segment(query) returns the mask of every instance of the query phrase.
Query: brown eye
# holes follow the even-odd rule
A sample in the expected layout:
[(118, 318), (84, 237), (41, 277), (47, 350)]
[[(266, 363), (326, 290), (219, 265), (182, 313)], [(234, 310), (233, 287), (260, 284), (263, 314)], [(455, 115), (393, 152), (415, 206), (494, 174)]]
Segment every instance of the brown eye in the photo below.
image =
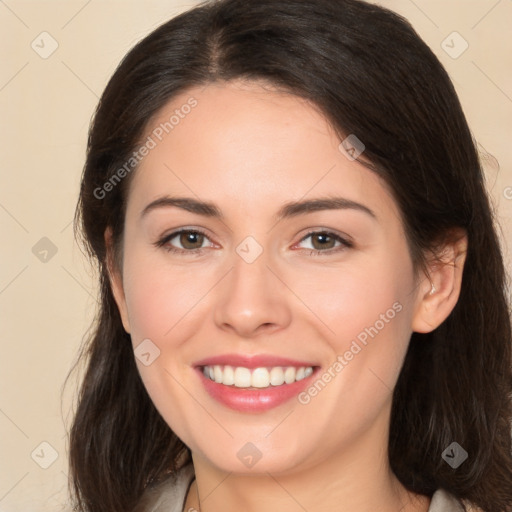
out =
[(311, 255), (326, 253), (324, 254), (330, 254), (353, 247), (353, 243), (336, 234), (336, 233), (325, 231), (312, 231), (301, 240), (301, 243), (308, 239), (311, 239), (310, 247), (305, 247), (310, 250)]
[(173, 238), (178, 238), (180, 243), (184, 249), (192, 249), (190, 250), (201, 248), (205, 237), (201, 233), (190, 231), (184, 231)]
[(183, 253), (189, 253), (193, 254), (202, 252), (205, 247), (203, 247), (205, 239), (208, 240), (206, 234), (196, 230), (184, 230), (186, 229), (174, 232), (164, 237), (155, 243), (156, 247), (161, 247), (170, 252)]
[[(325, 233), (318, 233), (320, 234), (315, 234), (311, 236), (313, 243), (314, 248), (322, 250), (323, 249), (327, 249), (334, 248), (336, 240), (332, 237)], [(314, 244), (316, 240), (317, 244)]]

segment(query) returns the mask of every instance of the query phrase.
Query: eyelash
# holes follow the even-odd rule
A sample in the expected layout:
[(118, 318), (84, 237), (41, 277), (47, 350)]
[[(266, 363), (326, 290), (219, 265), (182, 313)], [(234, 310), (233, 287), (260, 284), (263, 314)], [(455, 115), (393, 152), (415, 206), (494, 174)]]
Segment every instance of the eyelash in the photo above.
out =
[[(176, 248), (167, 244), (170, 240), (183, 233), (190, 233), (202, 235), (208, 239), (207, 234), (198, 229), (182, 229), (165, 236), (153, 244), (156, 246), (163, 249), (168, 252), (178, 254), (188, 254), (192, 256), (201, 256), (205, 248), (198, 248), (190, 250)], [(325, 254), (329, 255), (330, 254), (337, 253), (346, 249), (352, 248), (354, 244), (335, 233), (329, 231), (317, 230), (318, 231), (313, 230), (308, 233), (301, 239), (299, 243), (302, 242), (312, 235), (326, 235), (335, 240), (340, 242), (343, 245), (335, 249), (319, 250), (315, 249), (309, 250), (309, 256), (319, 256)]]

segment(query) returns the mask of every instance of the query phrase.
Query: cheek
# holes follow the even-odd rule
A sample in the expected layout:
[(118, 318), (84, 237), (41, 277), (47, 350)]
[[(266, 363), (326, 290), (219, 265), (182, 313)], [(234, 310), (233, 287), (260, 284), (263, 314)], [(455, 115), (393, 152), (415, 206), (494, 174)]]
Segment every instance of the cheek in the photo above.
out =
[[(174, 430), (183, 434), (186, 439), (189, 428), (186, 411), (194, 407), (190, 400), (189, 390), (194, 388), (186, 367), (190, 360), (185, 353), (189, 348), (186, 342), (194, 336), (203, 315), (201, 299), (209, 289), (204, 278), (200, 279), (189, 269), (168, 266), (143, 250), (138, 253), (133, 247), (131, 254), (126, 254), (124, 283), (127, 306), (130, 322), (132, 345), (135, 350), (136, 362), (140, 376), (149, 395), (156, 408)], [(151, 362), (146, 365), (141, 359), (137, 361), (137, 346), (145, 340), (149, 340), (156, 345), (158, 351), (150, 344)]]
[[(130, 319), (130, 325), (134, 344), (145, 338), (153, 339), (159, 343), (165, 338), (167, 344), (176, 337), (175, 326), (180, 328), (180, 339), (183, 326), (182, 321), (197, 307), (201, 297), (204, 293), (204, 282), (200, 279), (189, 269), (182, 267), (171, 267), (163, 263), (161, 258), (157, 258), (142, 254), (138, 257), (136, 251), (126, 260), (125, 285), (125, 290), (128, 314)], [(137, 260), (137, 264), (131, 264)]]
[[(353, 439), (361, 430), (372, 424), (390, 402), (410, 339), (412, 270), (408, 266), (408, 260), (403, 260), (401, 264), (390, 259), (380, 258), (378, 266), (373, 267), (368, 262), (359, 269), (352, 267), (349, 275), (340, 274), (344, 280), (335, 286), (322, 281), (309, 296), (313, 302), (307, 305), (315, 309), (323, 324), (328, 326), (325, 337), (332, 355), (318, 381), (301, 396), (301, 404), (305, 404), (305, 410), (319, 421), (323, 418), (337, 425), (338, 431), (343, 431), (347, 440)], [(336, 433), (332, 433), (332, 444), (337, 442)]]
[(167, 300), (176, 299), (172, 289), (166, 291), (166, 301), (163, 302), (164, 282), (153, 279), (152, 271), (146, 271), (136, 275), (132, 275), (125, 283), (125, 289), (128, 313), (130, 321), (132, 340), (135, 345), (143, 339), (148, 338), (152, 340), (158, 340), (171, 326), (172, 317), (169, 316), (170, 311), (167, 311)]
[(412, 299), (411, 291), (413, 286), (412, 267), (409, 260), (400, 254), (388, 255), (382, 250), (383, 254), (368, 256), (345, 268), (334, 268), (330, 270), (320, 269), (310, 279), (299, 281), (300, 292), (311, 311), (320, 318), (327, 328), (334, 348), (343, 350), (350, 341), (358, 336), (363, 342), (368, 329), (374, 327), (383, 334), (408, 323), (409, 317), (402, 314)]
[(391, 393), (399, 374), (411, 334), (412, 298), (413, 281), (412, 266), (405, 251), (404, 255), (394, 253), (395, 258), (383, 254), (379, 257), (361, 261), (360, 265), (352, 265), (349, 272), (340, 272), (336, 279), (317, 279), (309, 294), (308, 306), (322, 320), (332, 356), (332, 363), (338, 359), (343, 368), (338, 367), (338, 374), (344, 376), (337, 381), (345, 392), (354, 393), (353, 398), (363, 399), (368, 403), (380, 396), (382, 400)]

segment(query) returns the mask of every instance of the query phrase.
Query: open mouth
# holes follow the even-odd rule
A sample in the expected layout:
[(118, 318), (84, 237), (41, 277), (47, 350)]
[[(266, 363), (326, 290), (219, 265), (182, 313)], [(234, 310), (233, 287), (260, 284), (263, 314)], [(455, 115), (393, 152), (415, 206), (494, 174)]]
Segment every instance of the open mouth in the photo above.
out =
[(245, 389), (262, 389), (288, 385), (311, 376), (317, 367), (313, 366), (304, 366), (300, 367), (288, 366), (261, 367), (257, 368), (236, 367), (228, 365), (208, 365), (199, 367), (204, 376), (214, 382), (228, 386)]

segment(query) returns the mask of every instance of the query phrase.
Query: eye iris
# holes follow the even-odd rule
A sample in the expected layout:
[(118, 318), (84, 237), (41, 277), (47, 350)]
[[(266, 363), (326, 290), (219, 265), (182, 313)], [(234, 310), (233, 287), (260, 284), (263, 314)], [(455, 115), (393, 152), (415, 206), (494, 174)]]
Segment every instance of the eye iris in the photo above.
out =
[(327, 234), (323, 233), (313, 235), (312, 239), (313, 241), (313, 246), (317, 249), (321, 249), (330, 248), (332, 247), (327, 247), (327, 243), (320, 243), (319, 247), (316, 247), (315, 240), (321, 240), (329, 242), (334, 242), (335, 240)]
[[(200, 248), (202, 245), (203, 240), (202, 239), (203, 235), (199, 233), (193, 232), (183, 232), (180, 236), (180, 242), (184, 248), (193, 249)], [(200, 242), (198, 247), (192, 246), (194, 247), (190, 247), (186, 245), (190, 242), (193, 246), (195, 242), (197, 245), (197, 240), (193, 241), (199, 237)]]

